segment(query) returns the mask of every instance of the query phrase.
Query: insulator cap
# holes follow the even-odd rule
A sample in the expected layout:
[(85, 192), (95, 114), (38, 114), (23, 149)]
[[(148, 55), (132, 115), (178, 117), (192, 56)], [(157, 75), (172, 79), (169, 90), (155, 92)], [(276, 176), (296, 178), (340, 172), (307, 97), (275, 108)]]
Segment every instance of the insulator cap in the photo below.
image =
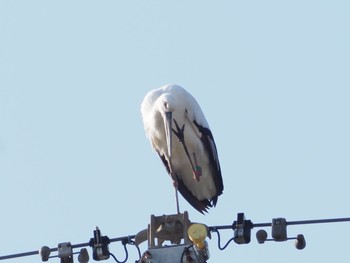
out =
[(295, 242), (295, 247), (299, 250), (300, 250), (304, 249), (306, 245), (306, 241), (303, 235), (302, 234), (298, 234), (300, 235), (297, 235), (297, 238)]
[(268, 235), (266, 231), (264, 230), (259, 230), (258, 232), (257, 230), (256, 237), (259, 244), (263, 244), (266, 240)]
[(48, 261), (51, 251), (49, 247), (45, 246), (43, 246), (39, 251), (39, 253), (43, 262), (44, 262)]

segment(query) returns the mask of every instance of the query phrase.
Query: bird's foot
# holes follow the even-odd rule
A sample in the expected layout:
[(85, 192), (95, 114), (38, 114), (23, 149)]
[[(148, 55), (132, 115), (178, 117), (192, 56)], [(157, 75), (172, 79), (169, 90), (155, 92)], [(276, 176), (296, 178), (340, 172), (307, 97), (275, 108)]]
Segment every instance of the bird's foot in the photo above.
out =
[(183, 144), (184, 144), (184, 130), (185, 124), (183, 124), (182, 128), (180, 128), (176, 120), (175, 119), (173, 120), (175, 124), (176, 130), (174, 129), (172, 129), (174, 133), (177, 137), (179, 141)]
[(200, 180), (200, 176), (202, 176), (202, 168), (199, 166), (195, 166), (195, 170), (193, 171), (194, 179), (199, 182)]

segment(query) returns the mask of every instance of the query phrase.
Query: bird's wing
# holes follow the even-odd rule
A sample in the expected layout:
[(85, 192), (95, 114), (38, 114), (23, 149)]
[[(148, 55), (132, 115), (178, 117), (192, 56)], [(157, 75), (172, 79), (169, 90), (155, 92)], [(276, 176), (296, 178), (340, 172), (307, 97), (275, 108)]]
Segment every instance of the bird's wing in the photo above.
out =
[(186, 115), (190, 122), (193, 126), (193, 129), (199, 133), (199, 137), (207, 152), (209, 156), (210, 163), (211, 163), (213, 172), (212, 176), (216, 187), (216, 194), (211, 200), (214, 206), (216, 205), (218, 196), (222, 194), (223, 190), (223, 183), (218, 155), (216, 145), (211, 131), (208, 123), (199, 105), (196, 100), (192, 96), (188, 99), (192, 101), (186, 104), (192, 106), (187, 109)]
[(188, 94), (185, 104), (187, 108), (186, 109), (186, 115), (193, 127), (194, 132), (195, 131), (199, 133), (197, 134), (205, 148), (208, 154), (210, 162), (212, 166), (212, 174), (216, 189), (216, 194), (212, 198), (209, 204), (210, 208), (213, 204), (215, 206), (217, 202), (218, 196), (222, 194), (223, 190), (223, 183), (218, 155), (216, 145), (211, 131), (208, 123), (202, 111), (200, 106), (192, 95)]
[(157, 152), (165, 167), (170, 176), (177, 181), (178, 185), (177, 189), (181, 194), (189, 203), (191, 205), (198, 211), (203, 214), (204, 214), (205, 211), (206, 213), (208, 208), (212, 207), (212, 205), (210, 201), (206, 199), (201, 201), (198, 200), (188, 189), (184, 184), (177, 174), (171, 174), (168, 161), (164, 154), (161, 154), (158, 150)]
[(210, 162), (212, 166), (213, 170), (213, 174), (212, 174), (216, 189), (216, 195), (212, 197), (211, 201), (214, 206), (216, 205), (218, 196), (222, 194), (223, 190), (223, 182), (222, 178), (221, 171), (216, 145), (212, 134), (210, 130), (210, 129), (207, 128), (200, 125), (194, 120), (193, 122), (201, 134), (201, 140), (205, 148), (208, 153)]
[(206, 199), (200, 201), (196, 198), (193, 195), (184, 184), (182, 180), (178, 180), (178, 189), (181, 194), (189, 203), (193, 207), (198, 211), (203, 214), (205, 213), (203, 212), (208, 212), (207, 209), (211, 207), (212, 207), (212, 205), (210, 201)]

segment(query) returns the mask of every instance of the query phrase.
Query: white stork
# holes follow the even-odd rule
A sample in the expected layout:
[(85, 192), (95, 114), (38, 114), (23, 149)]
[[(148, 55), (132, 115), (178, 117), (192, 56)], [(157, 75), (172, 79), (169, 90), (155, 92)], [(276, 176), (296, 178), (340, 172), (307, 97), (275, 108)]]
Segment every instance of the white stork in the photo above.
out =
[(141, 112), (147, 137), (150, 139), (151, 144), (160, 157), (173, 181), (176, 195), (177, 212), (179, 213), (177, 190), (181, 193), (184, 198), (197, 210), (202, 213), (207, 212), (207, 209), (216, 205), (218, 197), (223, 191), (223, 184), (217, 151), (213, 136), (203, 113), (199, 105), (192, 95), (178, 85), (167, 85), (151, 91), (147, 93), (141, 105)]

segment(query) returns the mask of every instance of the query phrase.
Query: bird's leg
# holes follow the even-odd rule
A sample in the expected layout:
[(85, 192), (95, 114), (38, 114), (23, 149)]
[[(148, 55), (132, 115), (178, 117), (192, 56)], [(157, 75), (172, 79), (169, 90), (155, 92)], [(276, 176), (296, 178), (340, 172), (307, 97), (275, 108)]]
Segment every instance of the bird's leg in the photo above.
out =
[(178, 193), (178, 183), (177, 181), (173, 181), (173, 183), (175, 191), (175, 196), (176, 204), (177, 214), (180, 214), (179, 202)]
[(171, 177), (172, 177), (174, 189), (175, 189), (175, 198), (176, 204), (177, 214), (180, 214), (179, 204), (178, 193), (178, 181), (176, 177), (173, 173), (172, 170), (172, 162), (170, 158), (169, 163), (169, 168)]
[(200, 179), (201, 174), (202, 176), (202, 169), (200, 165), (199, 167), (197, 160), (196, 155), (194, 152), (193, 155), (194, 161), (195, 163), (194, 176), (197, 181), (201, 180)]
[(195, 158), (195, 153), (193, 153), (196, 165), (197, 166), (194, 166), (189, 154), (187, 147), (185, 143), (184, 132), (185, 124), (184, 124), (181, 129), (178, 124), (174, 118), (174, 122), (177, 130), (175, 130), (173, 129), (174, 134), (178, 137), (179, 141), (181, 142), (183, 146), (187, 157), (190, 163), (192, 170), (194, 178), (198, 181), (199, 181), (199, 177), (201, 174), (201, 167), (197, 165), (196, 156)]

